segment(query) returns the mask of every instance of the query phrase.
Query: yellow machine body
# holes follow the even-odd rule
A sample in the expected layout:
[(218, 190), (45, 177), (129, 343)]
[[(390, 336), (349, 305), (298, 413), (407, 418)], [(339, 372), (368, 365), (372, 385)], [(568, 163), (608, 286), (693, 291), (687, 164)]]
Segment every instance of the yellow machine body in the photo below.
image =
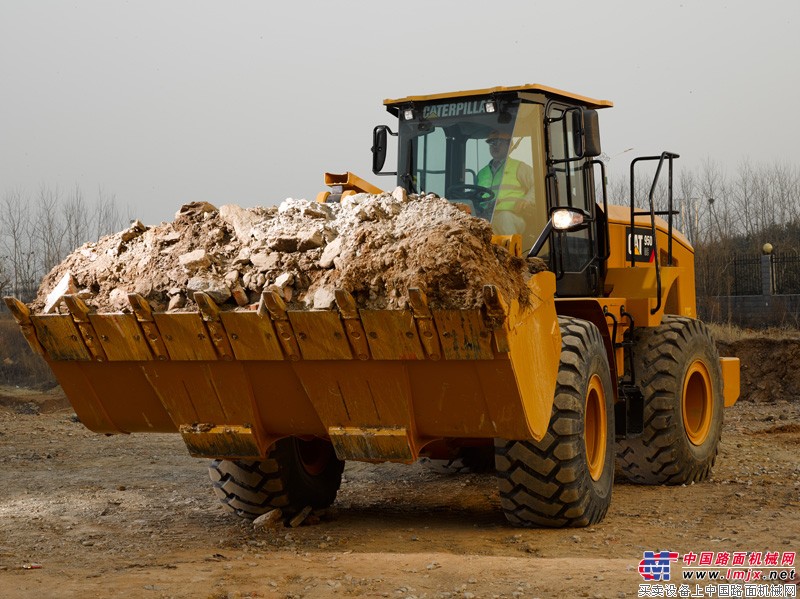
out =
[[(607, 206), (608, 255), (602, 265), (602, 288), (598, 297), (557, 297), (556, 274), (544, 271), (530, 277), (531, 305), (523, 308), (512, 298), (501, 298), (493, 285), (484, 287), (484, 306), (469, 310), (439, 310), (429, 307), (423, 293), (412, 289), (406, 310), (369, 310), (357, 308), (352, 297), (339, 289), (336, 310), (291, 311), (276, 294), (264, 293), (259, 310), (221, 311), (207, 295), (194, 295), (200, 310), (190, 313), (153, 313), (144, 298), (129, 295), (133, 313), (93, 314), (75, 295), (64, 298), (69, 314), (31, 314), (24, 304), (8, 297), (6, 301), (32, 348), (48, 362), (84, 425), (99, 433), (180, 432), (192, 455), (228, 459), (263, 457), (276, 440), (289, 436), (330, 439), (339, 459), (412, 462), (430, 445), (443, 440), (540, 440), (547, 434), (562, 349), (558, 314), (593, 321), (604, 339), (617, 402), (617, 380), (626, 373), (622, 342), (629, 327), (658, 327), (665, 314), (696, 317), (693, 254), (689, 242), (662, 219), (632, 214), (630, 208)], [(473, 110), (476, 98), (497, 102), (497, 110), (510, 92), (530, 102), (530, 122), (514, 132), (530, 136), (529, 150), (538, 178), (544, 178), (544, 105), (569, 102), (595, 110), (612, 104), (536, 85), (386, 100), (394, 112), (413, 112), (430, 100), (452, 99), (448, 111)], [(360, 192), (378, 193), (380, 189), (349, 173), (325, 176), (332, 191), (320, 194), (319, 202)], [(738, 398), (738, 359), (722, 358), (726, 406)], [(657, 249), (648, 262), (634, 256), (636, 227), (651, 227)], [(495, 239), (516, 255), (523, 254), (519, 235)], [(534, 195), (543, 200), (545, 185), (540, 181)], [(547, 220), (544, 207), (536, 218)]]

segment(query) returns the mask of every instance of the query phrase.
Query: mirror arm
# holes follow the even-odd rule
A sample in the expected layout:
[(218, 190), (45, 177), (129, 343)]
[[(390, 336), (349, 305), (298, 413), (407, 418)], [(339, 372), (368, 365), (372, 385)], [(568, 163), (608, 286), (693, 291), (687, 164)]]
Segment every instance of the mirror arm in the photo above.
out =
[(555, 228), (553, 220), (553, 214), (558, 211), (567, 211), (580, 214), (584, 217), (580, 223), (571, 225), (569, 227), (556, 229), (560, 232), (568, 232), (577, 231), (588, 227), (593, 220), (587, 211), (575, 208), (557, 207), (551, 210), (551, 216), (537, 239), (526, 256), (528, 258), (536, 257), (541, 250), (550, 235)]
[(553, 229), (552, 216), (548, 221), (537, 239), (526, 256), (528, 258), (536, 257), (548, 239)]

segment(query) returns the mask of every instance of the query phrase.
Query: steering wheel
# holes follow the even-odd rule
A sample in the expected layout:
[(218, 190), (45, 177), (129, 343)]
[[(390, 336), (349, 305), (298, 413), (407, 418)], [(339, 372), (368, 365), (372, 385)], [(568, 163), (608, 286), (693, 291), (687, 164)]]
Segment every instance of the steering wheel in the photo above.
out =
[(483, 186), (472, 184), (456, 184), (450, 186), (446, 191), (446, 195), (448, 199), (464, 199), (476, 202), (485, 203), (495, 199), (496, 193), (491, 189)]

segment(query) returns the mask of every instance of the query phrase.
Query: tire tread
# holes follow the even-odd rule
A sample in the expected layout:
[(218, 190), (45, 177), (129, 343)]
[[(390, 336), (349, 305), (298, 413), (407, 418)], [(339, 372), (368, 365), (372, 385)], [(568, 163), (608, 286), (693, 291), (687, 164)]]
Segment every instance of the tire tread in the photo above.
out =
[[(543, 439), (539, 442), (496, 439), (495, 444), (497, 474), (502, 506), (509, 521), (518, 526), (564, 527), (591, 525), (603, 519), (610, 504), (610, 479), (607, 495), (599, 498), (587, 490), (588, 471), (582, 460), (584, 450), (583, 425), (584, 386), (590, 361), (590, 356), (599, 352), (608, 373), (608, 366), (602, 339), (596, 327), (587, 321), (564, 317), (559, 317), (562, 337), (562, 352), (550, 425)], [(613, 423), (613, 412), (606, 415)], [(605, 393), (613, 393), (609, 385)]]
[[(640, 437), (619, 441), (617, 451), (617, 467), (623, 478), (633, 483), (678, 485), (701, 481), (708, 478), (717, 456), (722, 427), (721, 384), (718, 356), (712, 337), (703, 323), (694, 319), (676, 316), (667, 316), (659, 327), (641, 330), (636, 341), (638, 352), (636, 370), (641, 376), (640, 386), (645, 396), (644, 432)], [(717, 423), (711, 433), (709, 449), (701, 460), (693, 458), (682, 448), (686, 443), (680, 411), (682, 384), (682, 370), (685, 360), (685, 355), (693, 344), (708, 348), (709, 354), (708, 365), (714, 394), (718, 396), (713, 402)]]

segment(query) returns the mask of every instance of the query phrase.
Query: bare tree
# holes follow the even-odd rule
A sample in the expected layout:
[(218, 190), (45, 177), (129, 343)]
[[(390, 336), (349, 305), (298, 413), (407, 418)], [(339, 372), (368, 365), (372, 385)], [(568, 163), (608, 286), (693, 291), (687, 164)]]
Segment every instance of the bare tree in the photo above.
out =
[(62, 244), (63, 234), (63, 228), (60, 222), (58, 207), (61, 197), (58, 187), (50, 188), (42, 185), (39, 190), (36, 205), (37, 212), (34, 221), (34, 237), (36, 241), (37, 253), (41, 261), (43, 271), (48, 272), (61, 261), (63, 254)]
[(62, 204), (62, 209), (64, 232), (65, 246), (68, 252), (81, 245), (87, 241), (93, 220), (92, 215), (97, 213), (90, 213), (88, 207), (83, 198), (83, 192), (77, 184), (72, 192)]
[(0, 244), (7, 268), (11, 271), (6, 275), (9, 280), (8, 286), (13, 294), (19, 297), (28, 298), (35, 286), (37, 279), (35, 254), (33, 242), (33, 231), (29, 199), (21, 190), (12, 190), (5, 193), (0, 204)]
[(679, 175), (676, 187), (677, 205), (679, 212), (678, 228), (689, 240), (692, 244), (696, 244), (703, 234), (701, 224), (706, 222), (707, 202), (703, 201), (698, 195), (696, 171), (691, 170), (682, 170)]
[(756, 184), (756, 175), (754, 169), (749, 160), (745, 159), (739, 165), (733, 182), (730, 187), (730, 200), (737, 215), (737, 233), (741, 233), (746, 237), (751, 237), (758, 229), (762, 227), (765, 216), (762, 212), (756, 200), (755, 190)]
[(94, 223), (95, 226), (93, 234), (95, 239), (122, 229), (126, 220), (120, 213), (115, 194), (106, 192), (102, 187), (98, 187), (98, 194), (94, 209), (96, 216)]
[(65, 198), (57, 188), (42, 184), (33, 200), (27, 193), (20, 190), (7, 190), (0, 199), (0, 292), (12, 294), (26, 301), (34, 297), (41, 278), (64, 258), (65, 253), (74, 249), (86, 242), (95, 240), (103, 235), (123, 229), (125, 221), (114, 196), (99, 188), (97, 201), (91, 207), (78, 184)]
[(707, 223), (705, 228), (706, 238), (697, 241), (710, 242), (720, 238), (727, 233), (723, 230), (723, 225), (728, 219), (725, 199), (727, 194), (725, 174), (719, 164), (708, 158), (703, 164), (699, 174), (698, 187), (700, 194), (708, 203)]
[(9, 261), (5, 255), (0, 255), (0, 296), (4, 296), (7, 295), (11, 287), (11, 281), (10, 270), (7, 265)]
[(770, 169), (766, 169), (762, 166), (754, 170), (754, 174), (752, 182), (752, 195), (759, 217), (759, 224), (757, 228), (750, 233), (752, 237), (750, 241), (756, 246), (760, 246), (764, 242), (760, 239), (766, 231), (772, 228), (783, 219), (779, 214), (784, 211), (783, 207), (776, 206), (773, 200), (773, 194)]
[(787, 224), (800, 218), (800, 174), (797, 167), (790, 167), (785, 164), (778, 163), (773, 165), (766, 176), (770, 182), (771, 195), (770, 202), (773, 206), (775, 211), (775, 221), (782, 224)]

